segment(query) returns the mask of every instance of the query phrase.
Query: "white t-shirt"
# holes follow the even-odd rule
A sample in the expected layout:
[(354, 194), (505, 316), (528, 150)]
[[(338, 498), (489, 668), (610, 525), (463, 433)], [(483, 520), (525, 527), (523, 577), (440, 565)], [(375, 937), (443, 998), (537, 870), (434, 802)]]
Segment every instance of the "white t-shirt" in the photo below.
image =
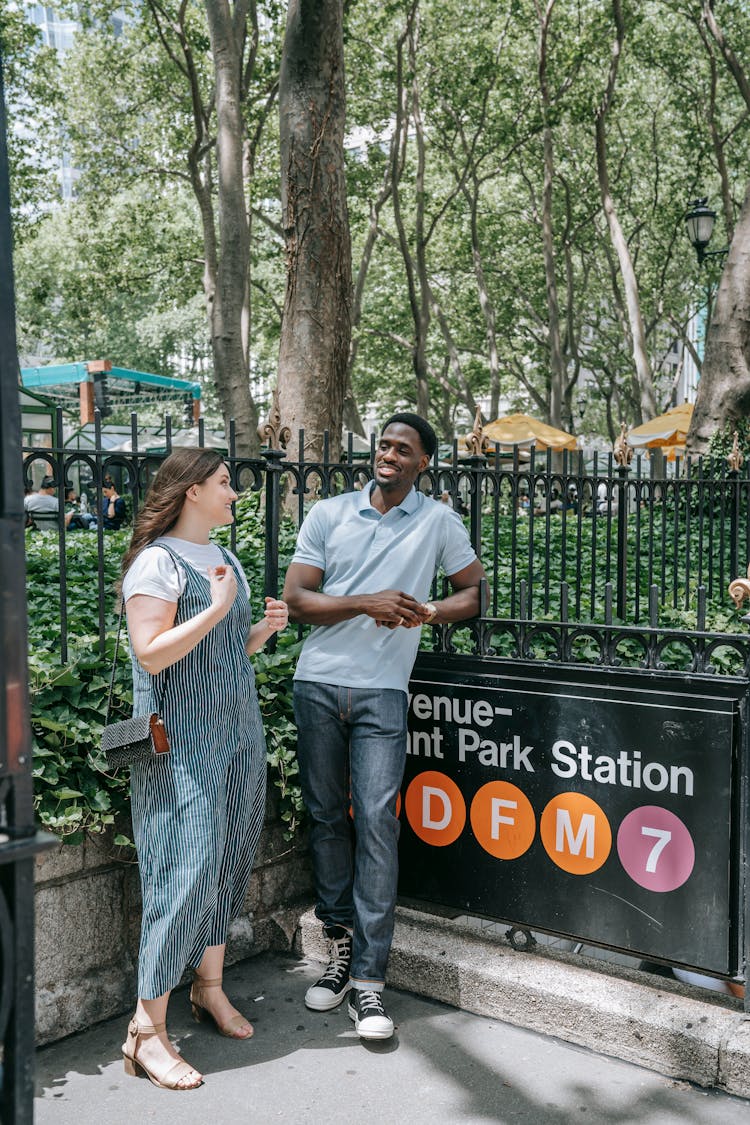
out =
[[(208, 579), (208, 567), (224, 565), (225, 560), (220, 548), (214, 543), (200, 544), (169, 536), (158, 538), (138, 555), (130, 567), (123, 581), (123, 597), (126, 602), (134, 594), (144, 594), (172, 602), (177, 602), (185, 587), (186, 577), (184, 569), (173, 561), (172, 556), (159, 545), (165, 544), (201, 574)], [(237, 567), (246, 593), (249, 598), (249, 587), (239, 560), (231, 552), (227, 551)]]

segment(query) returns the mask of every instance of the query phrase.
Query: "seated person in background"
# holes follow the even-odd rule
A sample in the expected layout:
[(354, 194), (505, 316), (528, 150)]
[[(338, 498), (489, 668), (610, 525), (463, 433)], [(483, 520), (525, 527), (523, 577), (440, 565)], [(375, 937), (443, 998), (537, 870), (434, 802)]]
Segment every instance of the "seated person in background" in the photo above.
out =
[(103, 483), (102, 490), (103, 496), (101, 504), (101, 512), (102, 526), (109, 530), (119, 530), (126, 518), (127, 512), (125, 501), (117, 493), (113, 479), (107, 476)]
[(563, 503), (558, 489), (553, 487), (548, 497), (542, 497), (534, 511), (534, 515), (544, 515), (548, 512), (553, 513), (562, 511), (563, 507)]
[(600, 481), (597, 487), (597, 495), (596, 508), (597, 514), (606, 514), (608, 506), (608, 491), (606, 482)]
[(453, 499), (453, 509), (461, 516), (468, 514), (468, 510), (460, 493), (457, 492)]
[(603, 481), (599, 482), (597, 489), (597, 495), (596, 510), (598, 515), (615, 515), (618, 511), (618, 486), (615, 485), (612, 490), (612, 494), (610, 499), (607, 482)]
[[(59, 501), (55, 494), (56, 486), (54, 478), (50, 476), (45, 476), (42, 481), (38, 492), (34, 492), (24, 498), (24, 508), (27, 516), (26, 526), (38, 526), (51, 527), (59, 510)], [(34, 517), (39, 517), (37, 522)]]
[(87, 506), (85, 494), (79, 498), (73, 487), (66, 489), (65, 502), (66, 513), (65, 518), (65, 523), (68, 530), (86, 530), (96, 526), (96, 515), (89, 512)]

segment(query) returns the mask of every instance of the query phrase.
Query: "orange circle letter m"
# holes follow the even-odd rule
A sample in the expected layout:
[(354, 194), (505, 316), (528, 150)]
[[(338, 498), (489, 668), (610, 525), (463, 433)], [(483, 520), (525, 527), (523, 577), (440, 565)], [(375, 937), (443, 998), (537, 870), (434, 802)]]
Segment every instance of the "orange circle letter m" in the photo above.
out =
[(599, 805), (591, 799), (579, 793), (569, 792), (559, 795), (551, 800), (544, 809), (540, 822), (540, 830), (543, 845), (548, 855), (558, 867), (572, 874), (581, 875), (589, 874), (602, 866), (610, 853), (612, 842), (612, 833), (607, 817)]

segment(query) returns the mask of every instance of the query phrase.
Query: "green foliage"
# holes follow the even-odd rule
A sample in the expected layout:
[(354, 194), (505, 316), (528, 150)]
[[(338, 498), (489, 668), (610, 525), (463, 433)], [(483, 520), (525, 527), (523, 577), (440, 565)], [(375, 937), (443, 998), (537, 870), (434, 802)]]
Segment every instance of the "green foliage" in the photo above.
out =
[(715, 432), (710, 440), (708, 452), (709, 456), (721, 465), (723, 476), (727, 470), (727, 456), (732, 452), (735, 430), (738, 437), (738, 448), (744, 459), (744, 464), (747, 464), (750, 454), (750, 418), (741, 418), (735, 423), (730, 423), (722, 429)]
[[(59, 576), (58, 534), (51, 532), (27, 532), (27, 580), (31, 722), (33, 738), (35, 801), (40, 823), (71, 843), (79, 843), (85, 831), (99, 832), (111, 826), (128, 823), (128, 777), (108, 775), (99, 747), (106, 708), (116, 629), (113, 587), (119, 572), (119, 561), (129, 536), (127, 532), (110, 533), (104, 537), (104, 568), (108, 610), (105, 654), (101, 655), (96, 631), (97, 575), (97, 536), (83, 533), (69, 535), (66, 550), (66, 602), (69, 648), (67, 661), (62, 662), (60, 649), (61, 615)], [(121, 717), (126, 717), (132, 699), (129, 660), (121, 645), (115, 683), (114, 704)]]
[(169, 375), (173, 373), (173, 356), (180, 354), (187, 362), (181, 376), (199, 379), (210, 352), (204, 302), (198, 294), (201, 270), (196, 261), (200, 254), (194, 200), (182, 190), (167, 192), (152, 189), (149, 194), (124, 190), (105, 201), (80, 199), (63, 205), (38, 223), (33, 236), (26, 239), (16, 253), (18, 335), (21, 352), (54, 356), (59, 362), (75, 362), (93, 355), (107, 357), (134, 369)]
[(61, 89), (57, 52), (52, 48), (44, 45), (39, 30), (28, 22), (23, 4), (0, 3), (0, 53), (3, 63), (3, 76), (9, 128), (7, 138), (15, 239), (18, 246), (33, 228), (37, 219), (50, 205), (59, 191), (54, 170), (59, 144), (56, 114), (61, 103)]
[[(514, 520), (503, 503), (496, 526), (492, 514), (483, 514), (481, 553), (490, 584), (489, 615), (500, 619), (521, 617), (520, 584), (526, 582), (527, 616), (533, 624), (561, 620), (561, 583), (568, 583), (568, 620), (596, 625), (605, 623), (606, 582), (613, 584), (613, 613), (617, 578), (617, 528), (606, 520), (584, 515), (579, 530), (577, 515), (569, 510), (564, 521), (560, 515), (544, 518)], [(698, 523), (713, 518), (722, 504), (717, 500), (701, 514), (682, 503), (676, 510), (672, 502), (655, 506), (653, 522), (646, 513), (640, 523), (638, 557), (634, 552), (637, 536), (635, 512), (628, 515), (628, 564), (626, 590), (627, 620), (612, 617), (615, 625), (648, 624), (650, 577), (658, 592), (658, 628), (679, 630), (689, 634), (697, 629), (698, 577)], [(711, 585), (705, 559), (701, 576), (707, 589), (706, 632), (747, 634), (747, 627), (719, 580), (719, 542), (723, 543), (725, 575), (729, 575), (729, 536), (722, 537), (714, 526)], [(742, 660), (734, 650), (725, 646), (712, 654), (712, 666), (723, 675), (742, 674)], [(638, 667), (645, 656), (638, 641), (626, 638), (618, 644), (617, 657), (623, 667)], [(686, 647), (677, 642), (667, 646), (659, 658), (666, 669), (686, 669)], [(598, 644), (583, 634), (574, 645), (574, 658), (582, 663), (599, 662)], [(475, 649), (469, 628), (455, 630), (450, 641), (456, 652), (469, 653)], [(505, 634), (492, 644), (498, 657), (515, 659), (513, 639)], [(531, 646), (535, 660), (549, 656), (550, 640), (540, 633)], [(423, 651), (432, 649), (432, 630), (424, 628), (421, 641)], [(703, 525), (704, 545), (709, 542), (708, 525)], [(688, 542), (692, 551), (692, 566), (688, 574)], [(649, 575), (648, 558), (653, 557), (653, 573)], [(662, 557), (667, 561), (662, 575)]]
[[(415, 403), (415, 307), (420, 301), (431, 418), (446, 438), (470, 424), (472, 397), (547, 414), (558, 381), (563, 424), (581, 433), (614, 436), (620, 419), (640, 421), (641, 402), (622, 275), (604, 217), (596, 171), (595, 120), (608, 75), (615, 32), (611, 5), (566, 0), (543, 6), (527, 0), (422, 0), (345, 4), (348, 200), (356, 289), (352, 383), (358, 403), (382, 418), (395, 406)], [(22, 229), (17, 263), (20, 333), (24, 352), (74, 359), (108, 353), (126, 366), (162, 371), (179, 355), (210, 374), (202, 272), (208, 253), (189, 178), (215, 192), (213, 71), (204, 0), (154, 5), (125, 0), (115, 29), (108, 0), (75, 7), (84, 27), (60, 63), (12, 7), (0, 13), (0, 35), (8, 39), (9, 89), (27, 94), (11, 100), (11, 117), (36, 136), (63, 135), (79, 177), (76, 204), (43, 222), (32, 251), (22, 251), (30, 231)], [(707, 51), (699, 7), (683, 0), (644, 0), (623, 5), (625, 35), (607, 137), (612, 202), (632, 258), (658, 408), (667, 406), (673, 391), (675, 338), (686, 338), (689, 319), (704, 300), (702, 278), (683, 232), (682, 215), (690, 195), (708, 194), (720, 213), (714, 244), (728, 236), (744, 195), (750, 147), (750, 121), (735, 84), (718, 54)], [(274, 381), (285, 284), (277, 112), (271, 110), (280, 63), (286, 5), (268, 0), (258, 6), (257, 54), (243, 105), (251, 148), (244, 187), (251, 216), (252, 378)], [(18, 220), (25, 226), (50, 170), (49, 151), (21, 145), (22, 133), (11, 132)], [(747, 4), (724, 0), (718, 13), (742, 64), (750, 34)], [(544, 232), (549, 234), (561, 326), (562, 367), (554, 369)], [(201, 138), (195, 138), (195, 105), (181, 60), (181, 16), (197, 96), (206, 107)], [(401, 152), (392, 167), (390, 147), (399, 106), (407, 116)], [(588, 385), (584, 420), (576, 399), (584, 378)], [(401, 90), (396, 63), (398, 43), (404, 44)], [(548, 214), (544, 215), (546, 157), (550, 182)]]
[(296, 753), (296, 729), (294, 721), (292, 691), (292, 677), (302, 643), (291, 633), (280, 636), (276, 652), (259, 651), (253, 658), (259, 702), (266, 736), (269, 765), (274, 769), (274, 781), (280, 792), (281, 817), (287, 826), (287, 837), (292, 837), (304, 815)]
[[(117, 622), (114, 590), (130, 531), (112, 532), (104, 536), (104, 573), (106, 616), (105, 653), (101, 654), (96, 630), (98, 593), (97, 535), (82, 532), (69, 535), (66, 542), (66, 607), (69, 645), (67, 661), (61, 661), (60, 644), (59, 548), (57, 532), (27, 532), (27, 569), (31, 719), (33, 737), (35, 801), (40, 823), (69, 843), (78, 843), (85, 832), (100, 832), (113, 826), (120, 831), (115, 843), (128, 844), (129, 800), (127, 773), (109, 775), (99, 747), (105, 714)], [(290, 839), (298, 827), (303, 812), (296, 759), (292, 698), (292, 675), (301, 643), (292, 629), (278, 638), (277, 652), (259, 651), (253, 657), (272, 779), (280, 791), (281, 814)], [(259, 495), (246, 492), (237, 503), (237, 553), (245, 568), (251, 588), (251, 601), (256, 621), (263, 605), (264, 541)], [(121, 637), (114, 691), (112, 721), (129, 716), (133, 698), (129, 656)], [(281, 533), (281, 557), (284, 568), (292, 554), (295, 534), (293, 523), (284, 520)], [(218, 533), (216, 539), (229, 545), (228, 528)]]

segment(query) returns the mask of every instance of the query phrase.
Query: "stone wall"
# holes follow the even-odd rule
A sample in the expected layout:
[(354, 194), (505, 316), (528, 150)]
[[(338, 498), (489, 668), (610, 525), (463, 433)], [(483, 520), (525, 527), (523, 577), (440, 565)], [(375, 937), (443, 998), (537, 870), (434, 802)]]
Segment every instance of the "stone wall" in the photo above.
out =
[[(137, 867), (130, 852), (114, 847), (109, 837), (90, 837), (83, 845), (61, 845), (37, 857), (36, 884), (36, 1018), (38, 1043), (51, 1042), (133, 1008), (136, 992), (136, 969), (140, 915), (140, 889)], [(269, 810), (243, 912), (233, 923), (228, 943), (227, 963), (270, 949), (290, 949), (300, 916), (312, 901), (312, 878), (305, 844), (285, 841), (274, 800), (269, 793)]]

